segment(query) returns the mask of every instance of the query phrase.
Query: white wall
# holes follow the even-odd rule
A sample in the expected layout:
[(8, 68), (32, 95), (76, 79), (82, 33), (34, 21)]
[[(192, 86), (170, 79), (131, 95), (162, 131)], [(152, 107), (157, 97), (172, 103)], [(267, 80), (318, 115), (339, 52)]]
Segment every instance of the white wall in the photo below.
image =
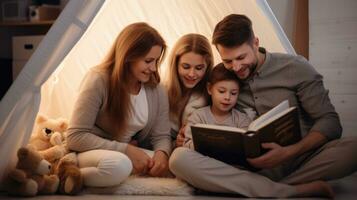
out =
[[(357, 136), (357, 11), (357, 0), (309, 0), (309, 58), (311, 63), (324, 77), (324, 82), (325, 86), (330, 92), (330, 97), (341, 119), (344, 132), (344, 136)], [(293, 41), (295, 0), (267, 0), (275, 15), (290, 41)]]
[(311, 62), (315, 67), (324, 77), (325, 87), (330, 90), (330, 97), (340, 116), (344, 130), (344, 136), (357, 136), (357, 11), (357, 0), (310, 0), (309, 3), (310, 41), (309, 46), (310, 52), (309, 56)]

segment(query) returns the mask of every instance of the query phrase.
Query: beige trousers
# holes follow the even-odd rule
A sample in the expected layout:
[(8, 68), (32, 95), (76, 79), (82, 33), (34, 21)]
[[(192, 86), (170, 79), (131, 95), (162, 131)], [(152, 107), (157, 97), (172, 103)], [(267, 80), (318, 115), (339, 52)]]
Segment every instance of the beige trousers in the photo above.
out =
[(292, 185), (302, 183), (310, 182), (316, 180), (330, 180), (344, 177), (356, 171), (357, 165), (357, 158), (355, 154), (357, 151), (357, 137), (348, 137), (329, 142), (317, 149), (306, 153), (296, 159), (282, 165), (276, 168), (262, 170), (256, 173), (240, 169), (203, 155), (193, 150), (182, 147), (175, 149), (170, 158), (169, 165), (172, 172), (178, 177), (186, 181), (197, 188), (212, 192), (240, 194), (249, 197), (286, 197), (295, 196), (297, 191)]

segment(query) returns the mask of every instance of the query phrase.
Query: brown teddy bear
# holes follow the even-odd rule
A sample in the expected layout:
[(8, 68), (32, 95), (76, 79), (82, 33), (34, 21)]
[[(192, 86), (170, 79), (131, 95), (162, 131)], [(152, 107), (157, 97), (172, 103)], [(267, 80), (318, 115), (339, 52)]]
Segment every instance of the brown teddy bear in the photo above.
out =
[(25, 196), (29, 197), (34, 196), (37, 194), (52, 194), (56, 192), (58, 188), (59, 182), (59, 178), (55, 175), (47, 175), (51, 169), (51, 165), (48, 161), (44, 160), (42, 156), (35, 150), (31, 148), (22, 147), (18, 150), (17, 155), (18, 159), (17, 163), (16, 168), (10, 171), (4, 182), (4, 185), (8, 193), (12, 195)]
[(78, 167), (76, 154), (73, 152), (66, 155), (62, 158), (59, 161), (55, 169), (54, 173), (58, 176), (60, 180), (60, 184), (58, 190), (59, 193), (64, 194), (74, 195), (79, 193), (83, 187), (83, 178), (81, 173)]
[(77, 157), (74, 152), (70, 153), (67, 148), (64, 133), (67, 130), (68, 124), (67, 120), (61, 118), (57, 119), (52, 119), (40, 114), (39, 114), (36, 120), (36, 123), (30, 141), (29, 146), (34, 148), (48, 161), (53, 165), (51, 172), (51, 174), (57, 174), (60, 180), (59, 188), (58, 189), (59, 193), (73, 195), (78, 193), (81, 191), (83, 184), (83, 179), (79, 168), (77, 164)]

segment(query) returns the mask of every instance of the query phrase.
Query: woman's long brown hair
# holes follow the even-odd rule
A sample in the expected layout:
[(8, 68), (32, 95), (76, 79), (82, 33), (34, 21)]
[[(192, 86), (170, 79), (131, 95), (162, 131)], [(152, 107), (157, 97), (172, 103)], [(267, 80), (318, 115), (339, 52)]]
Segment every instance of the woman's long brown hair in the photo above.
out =
[[(134, 23), (129, 25), (123, 29), (116, 39), (108, 54), (104, 60), (100, 65), (108, 75), (108, 83), (107, 87), (108, 93), (108, 98), (106, 104), (106, 110), (109, 114), (110, 120), (116, 127), (116, 133), (112, 136), (115, 138), (119, 137), (124, 132), (127, 130), (128, 118), (131, 113), (130, 95), (129, 94), (128, 85), (132, 76), (130, 72), (131, 63), (132, 63), (138, 59), (143, 57), (150, 51), (152, 47), (157, 45), (162, 47), (162, 51), (157, 66), (159, 66), (165, 54), (166, 48), (165, 41), (157, 31), (146, 23), (141, 22), (139, 23)], [(157, 71), (152, 74), (147, 84), (151, 86), (156, 86), (160, 81), (160, 77)]]

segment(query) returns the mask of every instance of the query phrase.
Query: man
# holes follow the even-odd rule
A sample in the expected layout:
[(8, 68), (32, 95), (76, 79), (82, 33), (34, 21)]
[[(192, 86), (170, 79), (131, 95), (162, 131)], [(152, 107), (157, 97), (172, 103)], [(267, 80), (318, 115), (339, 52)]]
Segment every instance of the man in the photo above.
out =
[[(357, 167), (357, 160), (352, 154), (357, 151), (357, 140), (353, 138), (340, 139), (342, 131), (339, 118), (328, 96), (328, 91), (324, 88), (321, 75), (317, 73), (314, 69), (303, 57), (285, 54), (267, 52), (264, 48), (259, 48), (259, 40), (253, 33), (251, 19), (243, 15), (232, 14), (226, 17), (216, 25), (213, 35), (213, 43), (216, 47), (226, 68), (232, 70), (243, 83), (238, 100), (238, 107), (251, 108), (258, 115), (263, 114), (284, 100), (289, 100), (289, 105), (298, 107), (303, 140), (293, 145), (282, 147), (275, 143), (263, 143), (262, 147), (270, 150), (260, 157), (247, 160), (252, 166), (263, 169), (255, 173), (225, 164), (216, 160), (202, 155), (194, 151), (183, 148), (177, 148), (170, 159), (170, 170), (177, 176), (187, 181), (197, 188), (213, 192), (236, 193), (250, 197), (280, 197), (303, 196), (320, 196), (333, 197), (333, 192), (330, 186), (325, 181), (342, 177), (354, 172)], [(190, 159), (190, 163), (184, 162)]]

